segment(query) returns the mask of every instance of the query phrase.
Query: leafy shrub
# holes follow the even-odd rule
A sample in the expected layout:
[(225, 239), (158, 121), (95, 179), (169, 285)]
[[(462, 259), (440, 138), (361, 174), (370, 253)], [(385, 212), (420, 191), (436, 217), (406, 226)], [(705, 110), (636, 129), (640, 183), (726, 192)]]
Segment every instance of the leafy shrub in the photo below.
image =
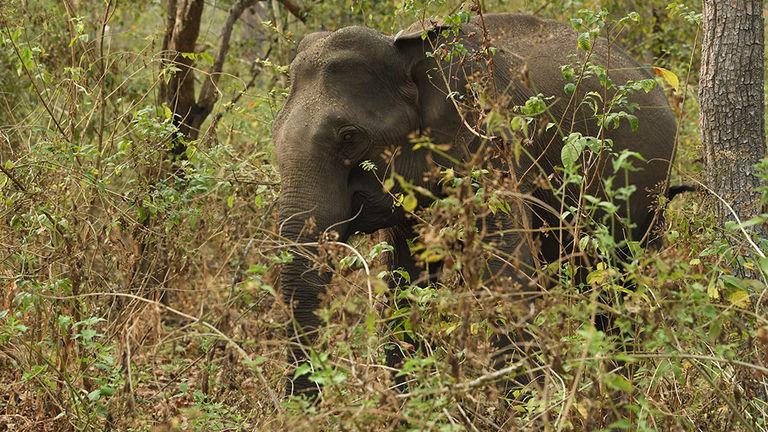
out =
[[(765, 323), (765, 239), (749, 243), (739, 225), (716, 229), (708, 196), (687, 195), (667, 205), (662, 247), (656, 250), (614, 241), (611, 230), (634, 222), (619, 219), (615, 209), (637, 192), (620, 181), (639, 154), (611, 152), (610, 143), (597, 137), (564, 134), (562, 193), (589, 169), (593, 156), (608, 153), (614, 164), (606, 198), (581, 195), (580, 206), (562, 210), (580, 216), (585, 232), (575, 246), (591, 255), (589, 264), (568, 261), (532, 270), (550, 283), (531, 310), (521, 293), (492, 288), (480, 270), (494, 247), (495, 224), (468, 230), (498, 213), (515, 213), (519, 200), (494, 168), (483, 165), (431, 173), (448, 194), (420, 212), (415, 206), (423, 192), (396, 176), (381, 179), (384, 187), (401, 186), (400, 204), (418, 220), (419, 240), (411, 247), (426, 268), (443, 261), (441, 276), (427, 284), (402, 270), (387, 272), (381, 261), (392, 249), (379, 239), (353, 238), (350, 247), (329, 243), (324, 248), (337, 273), (319, 313), (326, 325), (309, 363), (299, 370), (325, 386), (318, 405), (298, 398), (280, 401), (284, 365), (286, 309), (276, 293), (278, 267), (291, 259), (275, 227), (279, 180), (272, 158), (270, 123), (285, 97), (287, 62), (301, 34), (324, 27), (363, 23), (393, 34), (415, 19), (441, 15), (456, 26), (476, 12), (438, 0), (395, 2), (323, 2), (313, 5), (304, 25), (280, 8), (263, 3), (236, 34), (220, 85), (222, 96), (206, 134), (187, 144), (186, 160), (171, 163), (166, 156), (179, 132), (157, 89), (169, 72), (160, 62), (164, 10), (158, 2), (138, 1), (128, 6), (111, 2), (9, 1), (0, 5), (0, 201), (0, 293), (0, 424), (10, 430), (436, 430), (765, 430), (768, 335)], [(663, 84), (681, 125), (672, 183), (692, 181), (701, 172), (695, 96), (699, 11), (683, 3), (653, 0), (640, 4), (624, 0), (552, 2), (528, 0), (488, 2), (488, 11), (528, 10), (575, 25), (581, 50), (589, 51), (598, 34), (622, 42), (632, 53), (679, 78), (676, 92), (664, 80), (612, 83), (610, 71), (598, 64), (564, 65), (563, 74), (573, 84), (588, 77), (599, 79), (613, 95), (608, 104), (592, 100), (596, 123), (605, 128), (638, 122), (625, 96)], [(541, 94), (510, 111), (493, 106), (483, 118), (488, 134), (511, 130), (510, 143), (520, 142), (545, 118), (550, 96)], [(535, 335), (529, 351), (497, 372), (492, 366), (492, 338), (500, 327), (525, 328)], [(196, 60), (209, 64), (228, 1), (211, 5)], [(409, 387), (398, 393), (385, 362), (385, 349), (397, 346), (409, 354), (399, 374)], [(507, 395), (498, 383), (528, 377), (528, 384)], [(483, 81), (477, 81), (470, 104), (485, 101)], [(442, 147), (424, 138), (412, 144), (438, 154)], [(470, 54), (460, 43), (442, 52), (457, 57)], [(401, 279), (402, 288), (389, 293), (387, 279)], [(608, 327), (596, 325), (608, 313), (613, 317)], [(511, 161), (524, 149), (512, 145)], [(479, 55), (493, 56), (492, 46)]]

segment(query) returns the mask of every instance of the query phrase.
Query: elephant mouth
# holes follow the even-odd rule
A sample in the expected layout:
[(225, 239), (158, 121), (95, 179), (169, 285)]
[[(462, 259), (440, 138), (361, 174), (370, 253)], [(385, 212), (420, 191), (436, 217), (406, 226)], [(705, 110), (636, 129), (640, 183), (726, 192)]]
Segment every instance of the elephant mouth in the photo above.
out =
[(394, 207), (392, 198), (385, 194), (373, 194), (363, 191), (353, 193), (351, 201), (352, 218), (350, 222), (350, 234), (357, 232), (370, 234), (381, 229), (388, 228), (403, 222), (404, 218), (404, 213), (400, 207)]

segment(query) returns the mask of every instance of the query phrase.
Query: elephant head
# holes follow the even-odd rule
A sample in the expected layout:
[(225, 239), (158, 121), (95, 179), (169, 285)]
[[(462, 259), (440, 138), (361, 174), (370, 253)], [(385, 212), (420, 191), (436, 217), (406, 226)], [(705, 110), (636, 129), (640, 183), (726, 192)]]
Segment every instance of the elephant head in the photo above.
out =
[[(414, 65), (424, 58), (423, 51), (410, 49), (408, 42), (398, 42), (366, 27), (349, 27), (333, 32), (314, 33), (304, 38), (290, 67), (291, 90), (284, 107), (275, 120), (273, 134), (282, 185), (280, 200), (280, 234), (291, 242), (313, 243), (326, 231), (334, 231), (342, 242), (356, 232), (370, 233), (399, 223), (405, 218), (402, 209), (394, 206), (390, 194), (384, 192), (380, 181), (392, 167), (381, 155), (390, 150), (389, 155), (400, 153), (401, 163), (395, 161), (397, 172), (408, 178), (420, 177), (422, 168), (407, 144), (410, 135), (420, 130), (422, 113), (419, 107), (419, 89), (412, 76)], [(289, 361), (298, 364), (306, 358), (305, 348), (312, 340), (319, 323), (314, 311), (319, 305), (318, 297), (330, 280), (330, 275), (314, 269), (312, 260), (293, 249), (294, 260), (282, 268), (280, 284), (284, 298), (293, 310), (293, 322), (287, 333), (293, 346), (289, 353)], [(304, 376), (289, 384), (288, 392), (314, 391), (314, 387)], [(376, 173), (362, 168), (360, 163), (369, 160), (377, 166)], [(421, 38), (410, 38), (420, 47)]]

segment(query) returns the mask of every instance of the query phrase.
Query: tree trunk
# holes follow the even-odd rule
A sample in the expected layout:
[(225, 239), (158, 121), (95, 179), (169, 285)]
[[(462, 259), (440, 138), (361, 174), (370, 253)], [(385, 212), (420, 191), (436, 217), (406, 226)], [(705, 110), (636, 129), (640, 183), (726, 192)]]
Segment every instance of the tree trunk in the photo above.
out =
[[(701, 128), (706, 160), (709, 186), (724, 202), (718, 200), (718, 216), (721, 223), (737, 219), (743, 222), (762, 214), (759, 188), (760, 180), (755, 171), (755, 166), (766, 154), (764, 110), (764, 0), (704, 0), (702, 58), (699, 96), (701, 107)], [(743, 385), (764, 401), (768, 398), (765, 393), (766, 381), (746, 379)], [(765, 236), (767, 231), (763, 224), (751, 228), (756, 235)], [(737, 272), (746, 277), (756, 276), (749, 269), (741, 268)]]
[(172, 155), (183, 158), (186, 147), (185, 142), (197, 139), (202, 125), (212, 111), (219, 98), (217, 86), (230, 45), (230, 39), (234, 26), (246, 9), (256, 3), (256, 0), (238, 0), (233, 3), (221, 33), (221, 39), (218, 52), (211, 70), (206, 73), (198, 96), (195, 90), (195, 63), (194, 56), (200, 29), (204, 5), (203, 0), (168, 0), (166, 32), (163, 44), (165, 58), (176, 68), (163, 92), (163, 96), (174, 116), (174, 122), (184, 140), (175, 139), (171, 151)]
[[(754, 167), (766, 154), (764, 127), (764, 37), (763, 0), (704, 0), (702, 59), (699, 96), (701, 107), (701, 125), (709, 185), (711, 189), (729, 204), (742, 222), (761, 214), (759, 184)], [(721, 222), (735, 220), (734, 214), (721, 201), (718, 205), (718, 214)], [(765, 233), (764, 227), (760, 227), (757, 232)]]
[[(198, 38), (204, 5), (204, 0), (169, 0), (168, 15), (168, 23), (173, 22), (174, 26), (170, 28), (171, 34), (165, 36), (169, 41), (168, 47), (170, 60), (177, 70), (171, 75), (166, 92), (166, 102), (173, 112), (174, 118), (174, 123), (178, 126), (180, 134), (187, 140), (197, 139), (198, 130), (192, 126), (197, 116), (194, 69), (195, 61), (193, 56)], [(186, 146), (181, 140), (175, 139), (171, 152), (174, 156), (183, 156)], [(175, 13), (175, 18), (170, 15)]]
[[(230, 46), (230, 40), (235, 25), (247, 8), (256, 4), (258, 0), (235, 0), (229, 10), (228, 16), (221, 31), (221, 38), (217, 54), (212, 68), (201, 76), (202, 85), (197, 96), (195, 86), (196, 65), (194, 56), (199, 35), (205, 0), (167, 0), (166, 11), (166, 29), (163, 41), (163, 57), (167, 65), (172, 65), (176, 71), (171, 73), (167, 84), (161, 84), (161, 96), (172, 112), (174, 121), (179, 130), (180, 136), (174, 138), (170, 153), (173, 158), (185, 159), (186, 142), (198, 139), (202, 125), (211, 113), (220, 96), (217, 86)], [(306, 12), (304, 8), (290, 0), (278, 0), (274, 5), (281, 4), (291, 13), (304, 22)]]

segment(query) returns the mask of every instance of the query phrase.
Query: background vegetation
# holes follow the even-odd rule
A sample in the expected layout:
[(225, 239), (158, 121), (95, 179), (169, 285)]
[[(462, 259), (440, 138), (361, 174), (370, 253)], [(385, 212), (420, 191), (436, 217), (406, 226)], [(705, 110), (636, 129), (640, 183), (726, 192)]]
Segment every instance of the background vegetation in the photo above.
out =
[[(412, 303), (408, 310), (394, 310), (387, 300), (381, 256), (388, 250), (375, 239), (353, 239), (360, 256), (331, 248), (331, 257), (341, 262), (320, 316), (328, 323), (313, 360), (315, 379), (326, 384), (322, 400), (316, 406), (299, 399), (283, 401), (286, 308), (275, 291), (279, 265), (289, 259), (275, 228), (278, 182), (269, 128), (287, 93), (286, 71), (297, 42), (308, 32), (364, 23), (391, 35), (418, 19), (469, 10), (470, 4), (440, 1), (327, 1), (302, 4), (301, 20), (280, 2), (260, 2), (246, 11), (236, 26), (218, 87), (221, 97), (197, 140), (187, 143), (186, 160), (168, 161), (177, 128), (159, 90), (172, 72), (163, 61), (166, 9), (161, 1), (11, 0), (0, 4), (0, 417), (0, 430), (456, 430), (768, 430), (765, 377), (768, 372), (768, 329), (765, 318), (765, 279), (734, 272), (737, 262), (755, 276), (768, 269), (763, 243), (749, 244), (737, 228), (720, 229), (713, 221), (711, 196), (690, 193), (668, 205), (661, 249), (640, 251), (626, 266), (604, 261), (591, 269), (589, 290), (564, 281), (546, 292), (534, 322), (545, 351), (521, 369), (537, 367), (546, 378), (512, 403), (504, 402), (489, 370), (488, 309), (506, 308), (499, 293), (481, 294), (458, 282), (461, 272), (448, 272), (436, 285), (405, 290)], [(681, 126), (672, 183), (695, 183), (702, 171), (696, 96), (699, 30), (698, 2), (614, 0), (588, 1), (509, 0), (485, 2), (486, 11), (522, 11), (567, 22), (583, 9), (609, 11), (615, 21), (635, 11), (639, 22), (623, 26), (618, 39), (640, 61), (672, 71), (680, 80), (677, 90), (661, 79)], [(408, 329), (431, 343), (405, 363), (411, 385), (406, 393), (395, 392), (383, 358), (383, 346), (394, 339), (384, 322), (396, 313), (408, 314)], [(200, 78), (212, 67), (231, 0), (210, 0), (206, 6), (194, 58)], [(424, 248), (457, 251), (450, 258), (471, 265), (471, 255), (450, 243), (455, 214), (439, 207), (420, 215), (430, 221)], [(593, 326), (601, 294), (618, 295), (617, 278), (637, 286), (612, 305), (621, 334), (604, 333)]]

